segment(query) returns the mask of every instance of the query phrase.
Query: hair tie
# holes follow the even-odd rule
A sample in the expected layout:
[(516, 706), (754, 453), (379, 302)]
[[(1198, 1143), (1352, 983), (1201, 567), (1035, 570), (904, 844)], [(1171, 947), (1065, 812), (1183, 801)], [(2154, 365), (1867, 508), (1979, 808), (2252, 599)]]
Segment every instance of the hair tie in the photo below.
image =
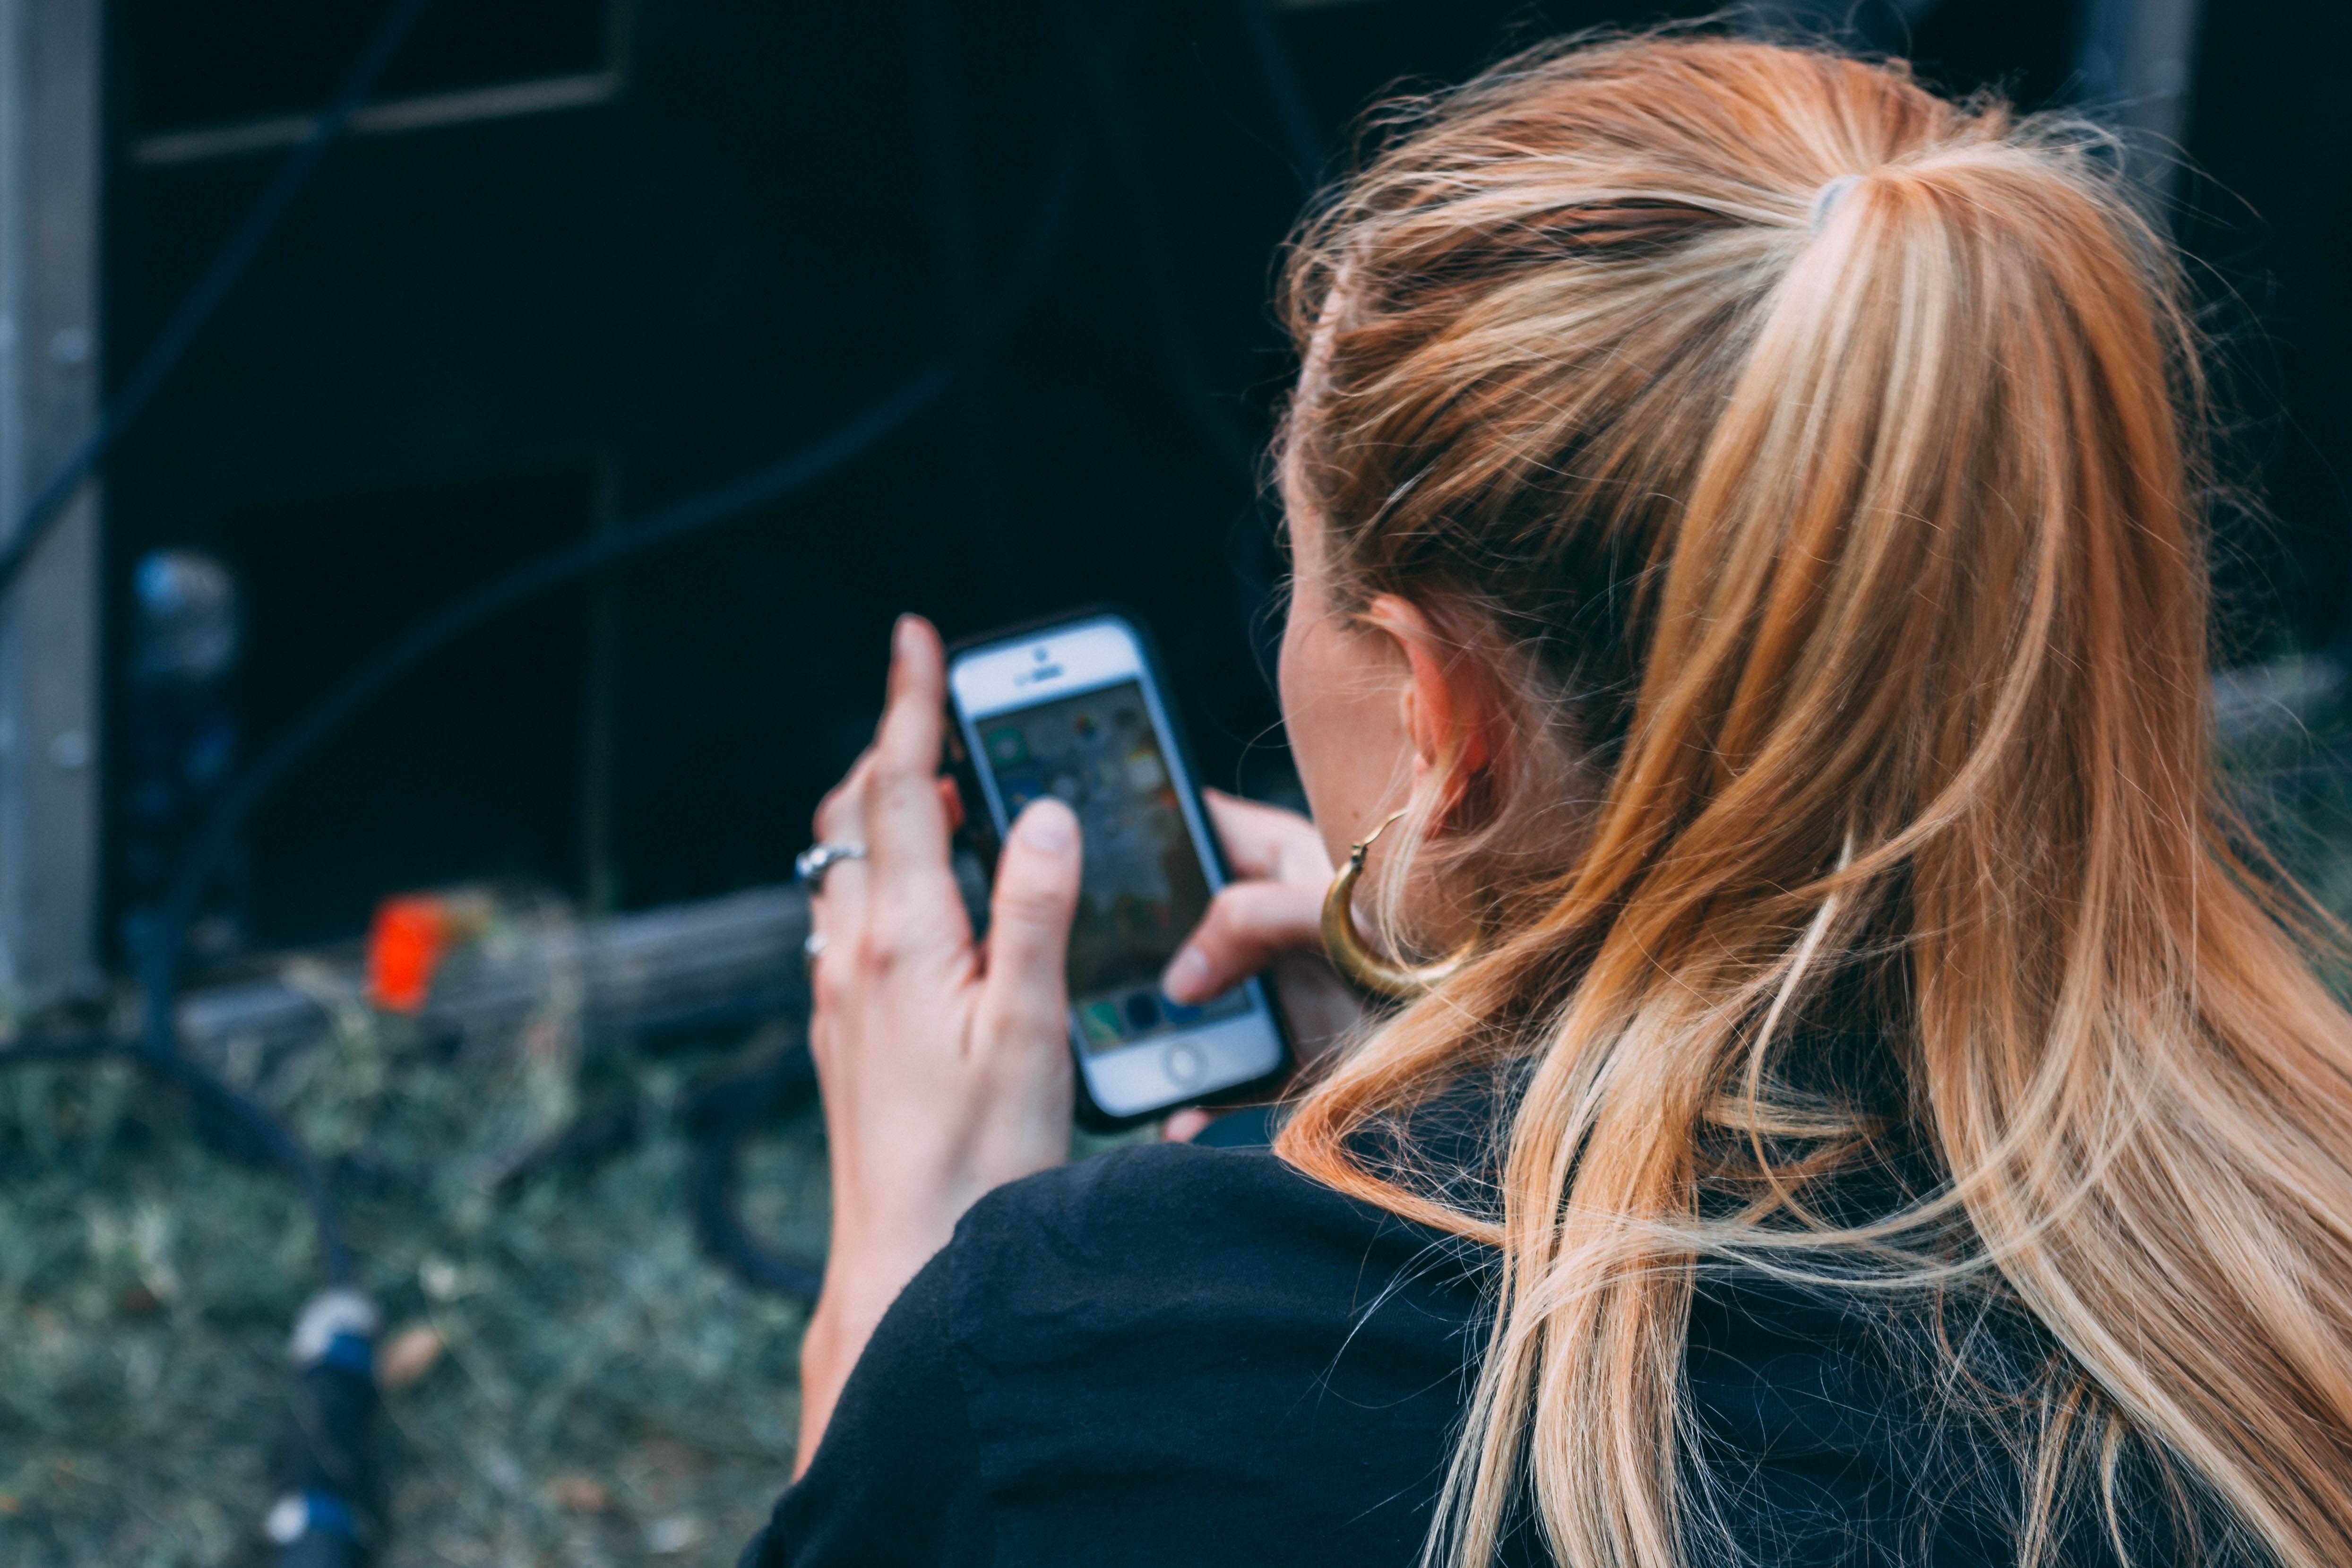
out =
[(1809, 227), (1815, 235), (1822, 231), (1837, 202), (1849, 189), (1859, 182), (1860, 175), (1847, 174), (1833, 179), (1822, 186), (1813, 198), (1810, 212)]

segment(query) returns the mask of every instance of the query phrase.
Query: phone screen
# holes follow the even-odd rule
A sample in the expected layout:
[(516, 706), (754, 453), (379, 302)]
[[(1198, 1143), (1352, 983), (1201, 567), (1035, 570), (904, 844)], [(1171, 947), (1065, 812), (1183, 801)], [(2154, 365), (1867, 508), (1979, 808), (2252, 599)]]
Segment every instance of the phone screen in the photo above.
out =
[(981, 748), (1009, 819), (1046, 793), (1061, 797), (1078, 816), (1083, 837), (1083, 874), (1070, 944), (1069, 982), (1073, 1019), (1084, 1050), (1096, 1055), (1250, 1011), (1252, 1001), (1244, 988), (1196, 1007), (1175, 1004), (1158, 988), (1160, 973), (1207, 909), (1211, 890), (1139, 682), (1128, 680), (1027, 708), (991, 714), (977, 721)]

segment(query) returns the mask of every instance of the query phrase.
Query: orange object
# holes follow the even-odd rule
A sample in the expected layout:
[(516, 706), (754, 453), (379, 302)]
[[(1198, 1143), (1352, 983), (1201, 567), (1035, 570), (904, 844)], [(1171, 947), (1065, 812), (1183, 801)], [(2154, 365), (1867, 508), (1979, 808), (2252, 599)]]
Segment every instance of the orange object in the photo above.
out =
[(378, 1008), (411, 1014), (419, 1010), (430, 994), (433, 979), (450, 945), (453, 923), (439, 899), (413, 895), (387, 899), (378, 906), (368, 939), (367, 963), (370, 999)]

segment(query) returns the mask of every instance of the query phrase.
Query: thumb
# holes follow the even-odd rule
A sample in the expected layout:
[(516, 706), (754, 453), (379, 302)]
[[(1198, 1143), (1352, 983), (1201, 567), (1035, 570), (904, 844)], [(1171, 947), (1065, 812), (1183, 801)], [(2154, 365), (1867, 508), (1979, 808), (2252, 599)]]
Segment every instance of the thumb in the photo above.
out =
[(991, 908), (986, 987), (994, 1015), (1005, 1023), (1040, 1026), (1057, 1035), (1066, 1027), (1067, 945), (1079, 888), (1081, 863), (1080, 830), (1075, 814), (1060, 800), (1048, 795), (1031, 804), (1017, 819), (1000, 855)]
[(1320, 951), (1323, 889), (1289, 882), (1255, 880), (1233, 883), (1214, 895), (1203, 918), (1167, 968), (1160, 984), (1170, 998), (1181, 1003), (1203, 1003), (1263, 970), (1286, 952)]

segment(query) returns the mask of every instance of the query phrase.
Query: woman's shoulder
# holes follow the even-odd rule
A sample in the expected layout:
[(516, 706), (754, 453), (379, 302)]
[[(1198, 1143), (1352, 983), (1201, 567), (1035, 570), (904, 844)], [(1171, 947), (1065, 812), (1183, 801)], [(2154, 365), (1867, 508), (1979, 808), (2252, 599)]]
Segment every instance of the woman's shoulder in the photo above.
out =
[(1409, 1562), (1418, 1546), (1478, 1351), (1477, 1295), (1445, 1240), (1342, 1197), (1265, 1152), (1164, 1145), (1121, 1149), (1005, 1186), (974, 1206), (940, 1258), (947, 1331), (1002, 1543), (1012, 1561), (1062, 1561), (1111, 1554), (1133, 1561), (1250, 1560)]
[(999, 1244), (1023, 1236), (1040, 1240), (1050, 1235), (1068, 1244), (1108, 1248), (1111, 1254), (1167, 1249), (1196, 1254), (1223, 1251), (1232, 1244), (1304, 1225), (1353, 1234), (1384, 1230), (1405, 1223), (1343, 1195), (1286, 1163), (1264, 1146), (1220, 1148), (1184, 1143), (1152, 1142), (1124, 1145), (999, 1187), (973, 1205), (958, 1233), (986, 1234)]
[(1034, 1315), (1062, 1324), (1076, 1318), (1109, 1330), (1131, 1317), (1147, 1317), (1163, 1329), (1193, 1314), (1262, 1312), (1278, 1308), (1339, 1323), (1373, 1304), (1360, 1288), (1375, 1279), (1383, 1291), (1405, 1290), (1426, 1307), (1460, 1294), (1468, 1305), (1480, 1257), (1465, 1244), (1346, 1196), (1304, 1174), (1266, 1150), (1144, 1144), (1123, 1147), (1001, 1187), (975, 1205), (959, 1226), (947, 1260), (961, 1331)]

